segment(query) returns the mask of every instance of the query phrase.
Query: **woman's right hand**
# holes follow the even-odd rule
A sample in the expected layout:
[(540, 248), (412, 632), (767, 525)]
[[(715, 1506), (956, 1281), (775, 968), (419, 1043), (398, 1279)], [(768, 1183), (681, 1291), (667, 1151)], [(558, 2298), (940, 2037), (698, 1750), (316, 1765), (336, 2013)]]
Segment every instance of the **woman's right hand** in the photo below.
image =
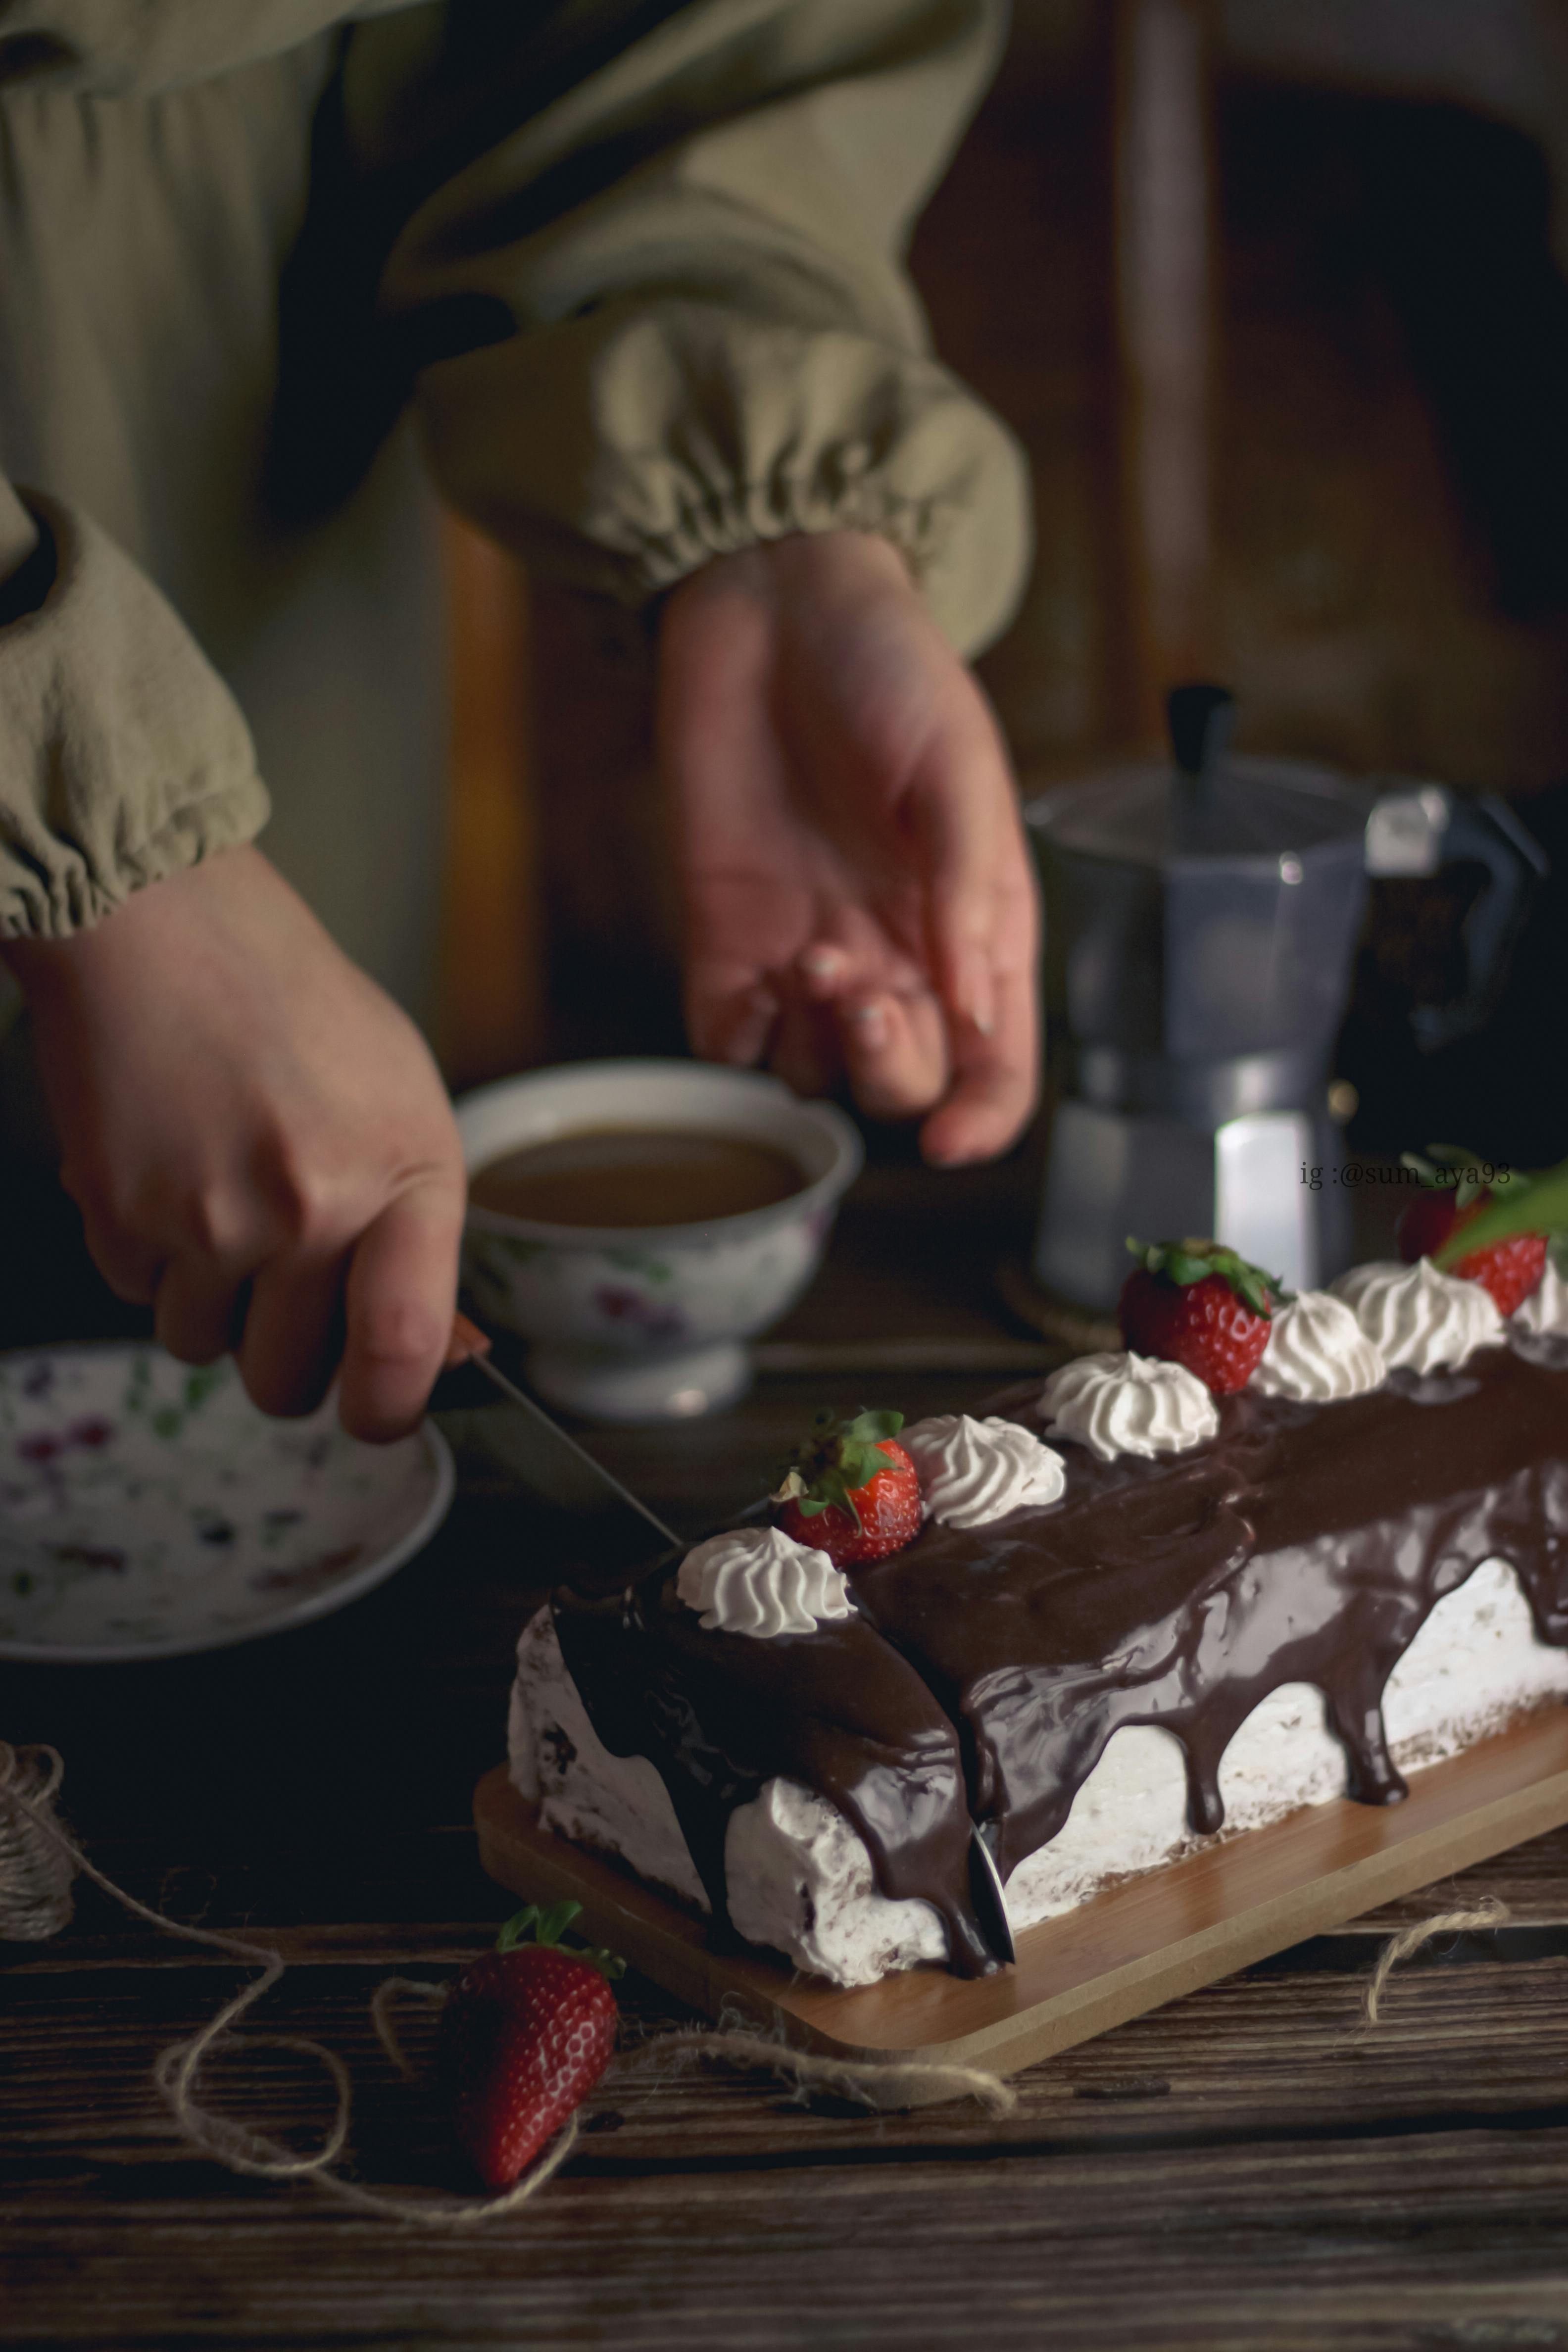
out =
[(295, 1415), (313, 1409), (342, 1364), (341, 1418), (351, 1433), (378, 1442), (403, 1435), (417, 1423), (449, 1341), (466, 1186), (462, 1155), (441, 1077), (416, 1026), (340, 950), (259, 851), (243, 847), (142, 889), (91, 929), (60, 941), (9, 940), (3, 951), (29, 1003), (42, 1073), (63, 1154), (62, 1180), (81, 1210), (93, 1258), (121, 1297), (154, 1304), (157, 1337), (180, 1360), (203, 1364), (234, 1349), (247, 1390), (264, 1412)]

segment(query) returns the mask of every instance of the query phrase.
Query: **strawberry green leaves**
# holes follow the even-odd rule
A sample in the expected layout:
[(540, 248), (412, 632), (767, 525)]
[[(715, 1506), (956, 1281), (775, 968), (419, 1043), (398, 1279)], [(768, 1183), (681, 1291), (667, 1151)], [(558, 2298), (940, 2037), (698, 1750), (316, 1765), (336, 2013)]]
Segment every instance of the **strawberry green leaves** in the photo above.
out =
[(862, 1524), (856, 1495), (875, 1476), (890, 1466), (882, 1446), (896, 1437), (905, 1423), (903, 1413), (894, 1410), (865, 1411), (843, 1422), (826, 1407), (816, 1414), (810, 1434), (792, 1457), (772, 1498), (777, 1503), (793, 1502), (804, 1518), (811, 1518), (834, 1507), (847, 1512), (858, 1531)]
[(1194, 1239), (1146, 1245), (1129, 1235), (1125, 1246), (1146, 1273), (1183, 1288), (1218, 1275), (1250, 1312), (1268, 1321), (1274, 1306), (1291, 1298), (1281, 1279), (1246, 1261), (1236, 1252), (1208, 1240)]
[(608, 1979), (615, 1979), (625, 1974), (625, 1960), (607, 1950), (588, 1948), (576, 1939), (567, 1942), (567, 1933), (583, 1909), (581, 1903), (566, 1901), (550, 1907), (530, 1904), (515, 1913), (503, 1924), (497, 1937), (495, 1950), (504, 1953), (527, 1945), (561, 1949), (599, 1969)]

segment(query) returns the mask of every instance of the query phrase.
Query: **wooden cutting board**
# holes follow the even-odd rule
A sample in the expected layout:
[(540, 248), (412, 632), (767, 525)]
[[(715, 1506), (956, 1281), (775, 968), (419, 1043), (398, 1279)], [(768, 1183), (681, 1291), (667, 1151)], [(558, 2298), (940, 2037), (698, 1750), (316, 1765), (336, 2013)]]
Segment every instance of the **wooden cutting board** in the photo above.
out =
[(841, 1990), (800, 1974), (759, 1952), (710, 1950), (705, 1923), (618, 1867), (542, 1830), (500, 1766), (479, 1781), (474, 1803), (481, 1861), (491, 1876), (526, 1899), (579, 1901), (582, 1933), (621, 1954), (662, 1988), (712, 2017), (726, 2002), (797, 2044), (847, 2056), (950, 2061), (1012, 2073), (1415, 1889), (1568, 1822), (1568, 1708), (1551, 1705), (1456, 1758), (1412, 1774), (1405, 1801), (1382, 1809), (1340, 1800), (1301, 1810), (1270, 1827), (1218, 1841), (1185, 1859), (1112, 1888), (1069, 1914), (1021, 1934), (1016, 1966), (972, 1982), (928, 1967), (900, 1973), (868, 1988)]

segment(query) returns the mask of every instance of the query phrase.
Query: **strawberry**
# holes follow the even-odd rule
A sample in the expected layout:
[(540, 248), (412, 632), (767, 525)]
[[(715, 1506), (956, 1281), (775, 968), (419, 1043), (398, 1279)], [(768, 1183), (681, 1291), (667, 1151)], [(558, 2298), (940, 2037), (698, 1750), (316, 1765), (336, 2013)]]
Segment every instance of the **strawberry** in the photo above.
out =
[(1426, 1158), (1406, 1152), (1403, 1162), (1419, 1176), (1421, 1189), (1401, 1215), (1395, 1231), (1400, 1257), (1409, 1264), (1444, 1253), (1447, 1272), (1479, 1283), (1489, 1293), (1502, 1316), (1510, 1317), (1539, 1285), (1548, 1255), (1549, 1236), (1545, 1231), (1520, 1231), (1456, 1258), (1451, 1245), (1455, 1237), (1499, 1199), (1491, 1185), (1479, 1180), (1479, 1171), (1489, 1165), (1453, 1147), (1429, 1146)]
[(545, 1912), (531, 1905), (505, 1923), (495, 1948), (467, 1969), (448, 1992), (441, 2022), (441, 2062), (458, 2138), (488, 2188), (500, 2189), (513, 2183), (604, 2073), (616, 2046), (618, 2011), (606, 1978), (621, 1973), (625, 1964), (608, 1953), (563, 1948), (560, 1938), (582, 1907), (570, 1902)]
[(825, 1551), (840, 1569), (884, 1558), (906, 1546), (921, 1529), (922, 1507), (918, 1474), (907, 1451), (894, 1441), (904, 1419), (900, 1412), (864, 1412), (844, 1422), (826, 1408), (816, 1415), (812, 1433), (797, 1451), (772, 1500), (780, 1505), (777, 1525), (794, 1540)]
[(1124, 1342), (1134, 1353), (1183, 1364), (1219, 1395), (1245, 1387), (1267, 1347), (1273, 1305), (1289, 1296), (1279, 1277), (1267, 1275), (1229, 1250), (1205, 1239), (1144, 1246), (1130, 1237), (1126, 1246), (1141, 1262), (1121, 1290), (1118, 1312)]

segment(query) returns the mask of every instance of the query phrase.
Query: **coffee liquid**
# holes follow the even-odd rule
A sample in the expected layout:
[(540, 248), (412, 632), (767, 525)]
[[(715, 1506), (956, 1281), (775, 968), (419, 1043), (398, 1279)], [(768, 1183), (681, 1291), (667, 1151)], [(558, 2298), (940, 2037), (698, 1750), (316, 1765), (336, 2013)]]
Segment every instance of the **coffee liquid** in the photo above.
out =
[(471, 1203), (497, 1213), (565, 1226), (595, 1227), (647, 1227), (704, 1223), (768, 1207), (803, 1190), (810, 1180), (791, 1155), (763, 1142), (702, 1130), (607, 1128), (580, 1130), (520, 1148), (485, 1164), (469, 1180)]

